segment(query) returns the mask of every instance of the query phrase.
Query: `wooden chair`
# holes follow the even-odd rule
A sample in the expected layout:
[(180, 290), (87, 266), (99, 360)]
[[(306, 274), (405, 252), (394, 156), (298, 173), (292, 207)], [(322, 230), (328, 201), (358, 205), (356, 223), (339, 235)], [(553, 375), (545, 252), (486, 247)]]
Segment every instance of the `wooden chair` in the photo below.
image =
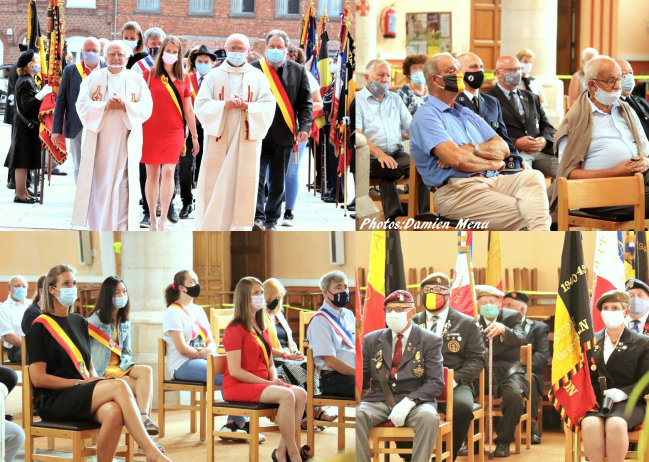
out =
[(306, 331), (309, 323), (315, 312), (311, 312), (299, 311), (299, 324), (298, 328), (299, 334), (299, 344), (302, 350), (302, 353), (306, 355), (308, 347), (308, 342), (306, 342)]
[[(451, 369), (444, 368), (444, 372), (445, 388), (443, 393), (437, 398), (438, 402), (446, 402), (446, 413), (440, 413), (440, 419), (435, 450), (433, 457), (435, 457), (435, 462), (440, 462), (444, 460), (452, 461), (452, 445), (453, 391), (454, 371)], [(379, 462), (379, 458), (380, 454), (412, 454), (413, 450), (406, 448), (389, 448), (389, 441), (412, 441), (414, 437), (414, 430), (409, 427), (394, 427), (391, 420), (369, 430), (370, 448), (373, 462)], [(381, 447), (381, 442), (387, 442), (386, 447)], [(446, 446), (443, 452), (443, 442)]]
[(564, 107), (564, 117), (568, 112), (570, 108), (570, 100), (568, 95), (564, 95), (563, 99)]
[(211, 332), (216, 344), (217, 348), (217, 352), (220, 354), (225, 354), (225, 351), (221, 345), (222, 338), (229, 323), (233, 320), (234, 310), (232, 310), (232, 313), (220, 313), (224, 310), (216, 309), (210, 309), (210, 324)]
[[(33, 387), (29, 374), (29, 366), (25, 365), (22, 370), (23, 380), (23, 425), (25, 433), (25, 462), (30, 462), (34, 460), (49, 462), (62, 462), (66, 461), (79, 462), (85, 462), (89, 456), (96, 456), (96, 447), (86, 446), (86, 440), (96, 441), (101, 427), (99, 423), (88, 421), (52, 422), (41, 420), (35, 422), (33, 414)], [(56, 438), (72, 440), (72, 458), (61, 457), (44, 454), (35, 455), (34, 440), (39, 437), (47, 437), (49, 441)], [(121, 433), (125, 436), (125, 445), (119, 447), (116, 456), (123, 458), (128, 462), (133, 462), (134, 444), (133, 439), (124, 426)], [(23, 359), (26, 355), (25, 338), (23, 335), (22, 341)], [(53, 448), (53, 441), (47, 445)]]
[[(345, 412), (346, 408), (355, 408), (356, 404), (356, 400), (329, 395), (315, 395), (314, 392), (315, 387), (314, 383), (315, 365), (313, 355), (313, 350), (307, 347), (307, 403), (306, 407), (307, 413), (307, 445), (309, 446), (311, 456), (315, 455), (315, 435), (314, 426), (329, 427), (333, 427), (337, 428), (338, 436), (338, 451), (345, 450), (345, 429), (350, 428), (355, 428), (355, 417), (346, 417)], [(324, 406), (338, 407), (338, 420), (333, 422), (319, 420), (315, 419), (314, 405), (322, 408)]]
[[(399, 195), (400, 203), (408, 203), (408, 209), (407, 218), (414, 218), (418, 212), (418, 186), (417, 179), (418, 173), (413, 159), (411, 157), (410, 162), (410, 170), (409, 177), (396, 180), (397, 185), (408, 185), (408, 193)], [(370, 178), (370, 186), (379, 186), (379, 179)], [(375, 201), (380, 202), (380, 195), (376, 196), (369, 196)]]
[[(18, 373), (22, 373), (23, 364), (17, 363), (11, 362), (8, 358), (8, 352), (4, 345), (4, 341), (3, 343), (0, 338), (0, 359), (2, 366), (7, 367), (13, 370)], [(17, 386), (22, 386), (22, 378), (17, 384)], [(23, 358), (23, 363), (25, 362), (24, 357)]]
[[(196, 417), (197, 411), (199, 416), (199, 432), (200, 441), (205, 441), (206, 429), (206, 403), (205, 399), (207, 388), (206, 382), (200, 382), (184, 381), (172, 379), (168, 380), (165, 379), (165, 372), (166, 342), (161, 337), (158, 341), (158, 418), (160, 431), (159, 436), (164, 438), (165, 432), (165, 417), (167, 409), (190, 410), (190, 433), (196, 433)], [(176, 391), (186, 391), (190, 393), (190, 405), (165, 403), (166, 393)], [(196, 393), (200, 394), (197, 405)]]
[[(207, 444), (207, 462), (215, 462), (214, 441), (215, 436), (232, 438), (232, 432), (215, 431), (214, 418), (221, 415), (243, 416), (249, 418), (249, 434), (237, 434), (237, 438), (249, 440), (249, 462), (259, 462), (259, 434), (261, 430), (265, 432), (278, 432), (280, 428), (276, 425), (260, 426), (260, 417), (273, 418), (277, 415), (278, 404), (270, 404), (246, 402), (215, 401), (214, 393), (219, 387), (215, 386), (212, 379), (207, 382), (207, 394), (210, 404), (207, 419), (207, 430), (209, 437)], [(210, 355), (207, 359), (207, 377), (212, 378), (216, 375), (225, 373), (227, 359), (225, 355)], [(296, 432), (296, 442), (299, 449), (300, 446), (300, 426), (298, 421)]]
[[(645, 230), (645, 202), (644, 181), (642, 173), (637, 173), (632, 177), (606, 178), (582, 180), (568, 180), (564, 178), (558, 178), (558, 231), (568, 231), (571, 226), (585, 227), (586, 230), (597, 229), (614, 231), (625, 230)], [(614, 216), (604, 214), (592, 215), (577, 209), (596, 207), (610, 207), (613, 206), (634, 206), (634, 221), (621, 221)]]
[[(531, 409), (531, 397), (527, 398), (524, 398), (525, 404), (525, 411), (521, 416), (520, 420), (515, 429), (515, 454), (519, 454), (521, 449), (522, 429), (523, 421), (526, 425), (525, 430), (525, 438), (526, 448), (530, 450), (531, 444), (531, 418), (532, 414)], [(521, 355), (521, 365), (527, 366), (526, 376), (530, 384), (530, 388), (532, 385), (532, 345), (525, 345), (521, 347), (520, 357)], [(493, 399), (493, 416), (502, 416), (502, 398)]]
[[(478, 460), (480, 462), (484, 462), (484, 451), (485, 429), (484, 425), (485, 415), (485, 388), (484, 379), (485, 373), (483, 369), (479, 376), (479, 392), (475, 400), (473, 407), (473, 419), (467, 435), (468, 462), (474, 462), (475, 458), (474, 449), (475, 442), (478, 442), (479, 447)], [(475, 421), (478, 421), (478, 431), (476, 434), (474, 425)]]

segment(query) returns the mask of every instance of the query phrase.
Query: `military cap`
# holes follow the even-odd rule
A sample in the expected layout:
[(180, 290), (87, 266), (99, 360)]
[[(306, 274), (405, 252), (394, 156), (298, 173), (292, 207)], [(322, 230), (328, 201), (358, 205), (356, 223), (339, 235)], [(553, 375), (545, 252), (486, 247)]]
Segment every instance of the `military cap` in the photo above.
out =
[(628, 291), (634, 289), (640, 289), (644, 290), (648, 295), (649, 293), (649, 286), (645, 283), (640, 280), (633, 278), (631, 278), (626, 281), (625, 286), (626, 290)]
[(421, 287), (428, 284), (428, 285), (432, 284), (441, 286), (450, 287), (450, 281), (449, 277), (445, 274), (441, 272), (434, 272), (423, 279), (420, 284)]
[(520, 301), (526, 304), (529, 303), (529, 299), (528, 295), (522, 292), (513, 291), (506, 294), (505, 294), (504, 298), (510, 298), (515, 300)]
[(414, 300), (412, 296), (408, 291), (404, 290), (398, 290), (393, 292), (385, 298), (384, 302), (384, 306), (391, 302), (397, 302), (404, 303), (402, 302), (414, 303)]
[(27, 66), (32, 60), (34, 55), (34, 50), (30, 49), (29, 50), (22, 52), (19, 57), (16, 64), (18, 69), (19, 68), (23, 68)]
[(596, 305), (597, 308), (600, 312), (602, 309), (602, 305), (607, 302), (622, 302), (629, 303), (630, 298), (626, 292), (618, 290), (612, 290), (605, 293), (597, 300)]
[(477, 299), (483, 296), (487, 296), (504, 297), (504, 293), (496, 288), (488, 285), (475, 285), (476, 300)]

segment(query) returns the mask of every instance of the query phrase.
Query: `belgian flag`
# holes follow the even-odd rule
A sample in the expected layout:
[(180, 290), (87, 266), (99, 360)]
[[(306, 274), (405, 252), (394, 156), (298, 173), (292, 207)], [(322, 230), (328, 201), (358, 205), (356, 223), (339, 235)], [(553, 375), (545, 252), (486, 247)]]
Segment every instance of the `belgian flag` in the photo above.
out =
[(580, 232), (566, 232), (565, 236), (561, 263), (559, 284), (555, 316), (554, 349), (552, 367), (552, 385), (549, 394), (549, 399), (557, 410), (568, 427), (574, 431), (585, 414), (596, 405), (596, 397), (590, 379), (590, 373), (586, 357), (587, 351), (594, 346), (594, 333), (589, 300), (588, 284), (582, 246), (582, 237)]
[(47, 63), (44, 43), (38, 19), (35, 1), (34, 0), (30, 0), (28, 7), (28, 26), (27, 30), (28, 48), (34, 50), (34, 52), (40, 56), (40, 61), (41, 69), (39, 73), (33, 77), (39, 89), (47, 82), (45, 82), (47, 74)]
[(635, 270), (635, 278), (640, 280), (645, 283), (649, 283), (649, 273), (647, 255), (647, 250), (646, 231), (639, 231), (635, 233), (636, 239), (634, 264)]

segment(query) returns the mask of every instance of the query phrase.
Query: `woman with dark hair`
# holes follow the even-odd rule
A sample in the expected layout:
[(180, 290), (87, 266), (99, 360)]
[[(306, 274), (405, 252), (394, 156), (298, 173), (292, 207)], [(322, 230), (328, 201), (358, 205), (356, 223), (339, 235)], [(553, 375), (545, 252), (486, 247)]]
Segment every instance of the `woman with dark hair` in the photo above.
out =
[(49, 421), (94, 421), (101, 425), (97, 440), (97, 460), (102, 461), (113, 460), (122, 432), (122, 426), (126, 427), (135, 441), (144, 450), (148, 462), (169, 461), (154, 444), (142, 423), (135, 399), (129, 386), (123, 380), (112, 380), (97, 376), (92, 363), (87, 319), (69, 311), (77, 297), (75, 269), (62, 263), (50, 269), (44, 282), (42, 314), (34, 322), (26, 337), (27, 352), (30, 378), (34, 386), (34, 408), (43, 419)]
[(42, 275), (37, 282), (37, 289), (35, 297), (32, 299), (32, 303), (27, 309), (23, 315), (23, 318), (21, 324), (21, 328), (25, 336), (30, 329), (35, 319), (42, 314), (41, 309), (42, 305), (42, 301), (43, 285), (47, 275)]
[(222, 342), (227, 354), (227, 365), (223, 380), (222, 394), (224, 399), (228, 401), (261, 402), (279, 405), (276, 419), (281, 435), (278, 448), (273, 451), (272, 458), (274, 462), (300, 462), (310, 458), (307, 446), (297, 447), (295, 432), (303, 416), (307, 395), (305, 390), (291, 384), (286, 384), (277, 377), (277, 372), (272, 359), (272, 348), (268, 331), (265, 324), (264, 301), (264, 291), (261, 281), (253, 277), (244, 277), (237, 284), (234, 295), (234, 316), (227, 328)]
[(134, 64), (141, 59), (142, 59), (150, 55), (144, 48), (143, 34), (141, 28), (137, 22), (133, 21), (125, 23), (121, 31), (122, 39), (127, 46), (132, 50), (133, 54), (130, 56), (126, 65), (126, 69), (131, 69)]
[(429, 95), (423, 71), (423, 67), (428, 58), (426, 54), (413, 54), (406, 57), (402, 64), (402, 71), (404, 76), (408, 78), (408, 82), (395, 92), (401, 97), (412, 117), (420, 106), (421, 107), (427, 100)]
[(102, 284), (94, 309), (88, 318), (91, 352), (93, 364), (98, 375), (108, 378), (118, 378), (124, 380), (130, 387), (135, 397), (143, 423), (149, 435), (158, 435), (160, 428), (149, 419), (153, 393), (152, 380), (152, 368), (147, 365), (137, 365), (132, 361), (130, 311), (130, 302), (124, 281), (115, 276), (109, 276)]

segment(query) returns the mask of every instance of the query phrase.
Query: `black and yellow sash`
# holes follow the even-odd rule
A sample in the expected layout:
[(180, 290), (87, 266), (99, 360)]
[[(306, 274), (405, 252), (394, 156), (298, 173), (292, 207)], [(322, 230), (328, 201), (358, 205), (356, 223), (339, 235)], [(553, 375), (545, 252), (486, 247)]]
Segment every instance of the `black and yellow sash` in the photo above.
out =
[(48, 316), (44, 315), (40, 315), (33, 323), (41, 323), (48, 331), (57, 342), (66, 352), (77, 370), (83, 379), (86, 380), (89, 378), (87, 366), (84, 363), (82, 355), (77, 347), (67, 334), (63, 330), (58, 323)]
[(251, 333), (253, 337), (258, 342), (262, 349), (262, 351), (266, 364), (269, 369), (270, 366), (270, 359), (272, 350), (271, 350), (270, 346), (263, 337), (261, 333), (255, 329), (253, 333)]
[(81, 76), (82, 80), (85, 80), (89, 74), (90, 73), (86, 71), (87, 68), (89, 72), (89, 69), (85, 66), (84, 60), (77, 62), (76, 66), (78, 71)]
[(172, 100), (176, 106), (183, 121), (184, 129), (187, 124), (184, 111), (181, 97), (178, 91), (165, 69), (162, 69), (163, 74), (161, 77), (161, 82), (165, 87), (168, 91)]

